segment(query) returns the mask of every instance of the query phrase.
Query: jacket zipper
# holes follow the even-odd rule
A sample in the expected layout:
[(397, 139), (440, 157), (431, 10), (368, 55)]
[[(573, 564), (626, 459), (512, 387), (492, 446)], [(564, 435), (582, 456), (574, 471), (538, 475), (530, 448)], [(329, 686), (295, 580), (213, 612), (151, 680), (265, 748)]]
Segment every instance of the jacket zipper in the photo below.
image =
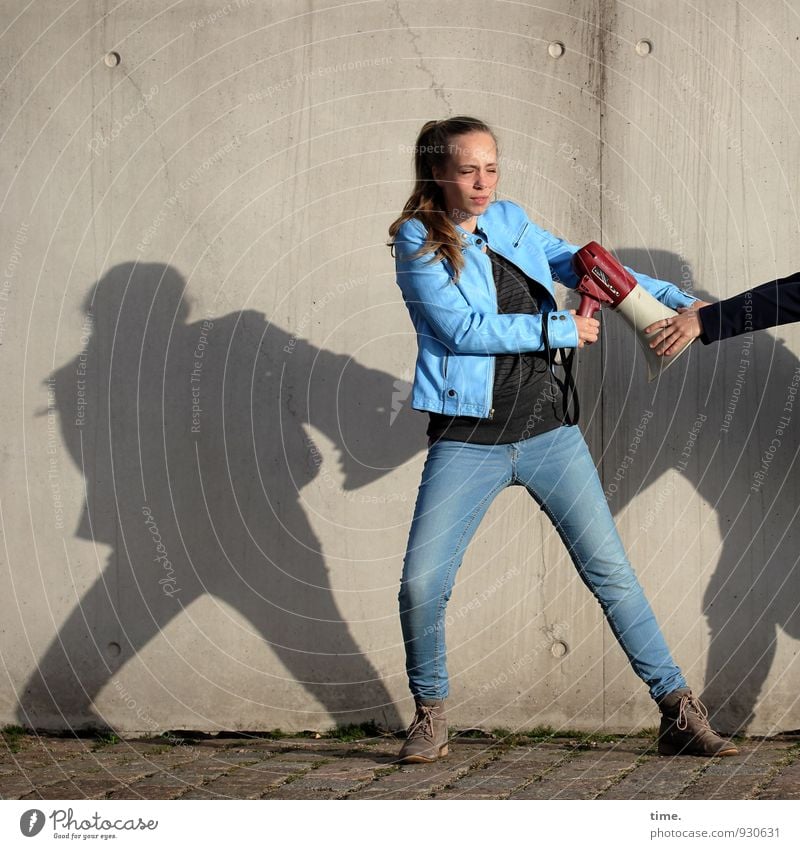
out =
[[(494, 409), (492, 406), (493, 398), (493, 388), (496, 365), (496, 360), (495, 356), (491, 356), (490, 367), (490, 377), (487, 388), (487, 396), (486, 405), (488, 409), (488, 419), (493, 419)], [(491, 285), (491, 293), (494, 300), (495, 312), (498, 312), (497, 293), (493, 271), (491, 265), (491, 260), (489, 260), (490, 266), (489, 273)]]

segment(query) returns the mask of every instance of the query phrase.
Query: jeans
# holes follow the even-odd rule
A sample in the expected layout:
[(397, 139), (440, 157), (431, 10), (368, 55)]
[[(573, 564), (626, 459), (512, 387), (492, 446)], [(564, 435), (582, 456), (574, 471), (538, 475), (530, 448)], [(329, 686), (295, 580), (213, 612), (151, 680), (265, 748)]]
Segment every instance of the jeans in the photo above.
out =
[(577, 425), (561, 427), (514, 443), (484, 445), (441, 439), (429, 447), (417, 498), (403, 568), (399, 596), (401, 625), (406, 652), (406, 669), (412, 694), (416, 700), (445, 699), (449, 692), (444, 634), (445, 611), (463, 555), (479, 524), (496, 495), (508, 485), (523, 485), (547, 514), (566, 546), (579, 575), (600, 603), (610, 627), (637, 675), (647, 684), (653, 700), (687, 685), (679, 668), (675, 665), (652, 611), (622, 546), (589, 450)]

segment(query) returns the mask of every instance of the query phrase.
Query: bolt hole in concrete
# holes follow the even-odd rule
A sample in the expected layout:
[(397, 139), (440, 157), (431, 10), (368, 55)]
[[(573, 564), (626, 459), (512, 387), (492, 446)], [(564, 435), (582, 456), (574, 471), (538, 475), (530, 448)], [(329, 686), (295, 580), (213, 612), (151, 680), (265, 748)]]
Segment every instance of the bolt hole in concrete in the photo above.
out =
[(115, 642), (109, 642), (107, 649), (108, 655), (111, 657), (118, 657), (121, 653), (121, 648), (119, 644)]
[(563, 55), (565, 51), (565, 47), (563, 43), (558, 41), (555, 41), (550, 43), (548, 47), (548, 51), (549, 55), (553, 58), (559, 58)]
[(111, 67), (115, 67), (119, 65), (121, 60), (120, 54), (114, 51), (106, 53), (104, 57), (104, 62), (106, 66)]
[(568, 651), (568, 647), (566, 643), (562, 641), (555, 641), (551, 646), (551, 652), (554, 657), (559, 658), (564, 657)]
[(643, 57), (648, 55), (652, 52), (653, 46), (651, 41), (643, 39), (637, 42), (635, 49), (638, 55)]

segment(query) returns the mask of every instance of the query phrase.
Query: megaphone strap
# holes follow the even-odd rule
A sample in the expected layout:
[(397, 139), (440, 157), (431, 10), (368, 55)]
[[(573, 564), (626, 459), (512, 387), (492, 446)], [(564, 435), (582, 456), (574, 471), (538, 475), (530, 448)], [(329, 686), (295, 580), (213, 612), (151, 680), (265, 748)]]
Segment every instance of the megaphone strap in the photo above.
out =
[[(559, 378), (554, 369), (555, 363), (550, 346), (548, 331), (548, 321), (542, 320), (542, 332), (549, 373), (556, 383), (561, 392), (563, 402), (562, 423), (566, 425), (577, 425), (580, 417), (580, 404), (579, 397), (572, 371), (576, 349), (558, 349), (564, 373), (563, 381)], [(572, 402), (572, 413), (570, 413), (570, 402)]]

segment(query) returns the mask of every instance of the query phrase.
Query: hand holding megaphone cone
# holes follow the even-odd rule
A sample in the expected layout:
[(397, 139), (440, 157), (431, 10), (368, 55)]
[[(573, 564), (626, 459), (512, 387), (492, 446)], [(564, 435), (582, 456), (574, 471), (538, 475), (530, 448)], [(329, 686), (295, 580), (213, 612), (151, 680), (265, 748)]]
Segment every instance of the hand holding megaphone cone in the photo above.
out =
[(698, 310), (705, 306), (710, 306), (709, 302), (697, 301), (691, 307), (679, 308), (677, 316), (657, 321), (646, 327), (644, 332), (649, 335), (656, 334), (648, 346), (659, 356), (671, 356), (682, 350), (690, 343), (701, 335), (703, 331), (702, 322)]

